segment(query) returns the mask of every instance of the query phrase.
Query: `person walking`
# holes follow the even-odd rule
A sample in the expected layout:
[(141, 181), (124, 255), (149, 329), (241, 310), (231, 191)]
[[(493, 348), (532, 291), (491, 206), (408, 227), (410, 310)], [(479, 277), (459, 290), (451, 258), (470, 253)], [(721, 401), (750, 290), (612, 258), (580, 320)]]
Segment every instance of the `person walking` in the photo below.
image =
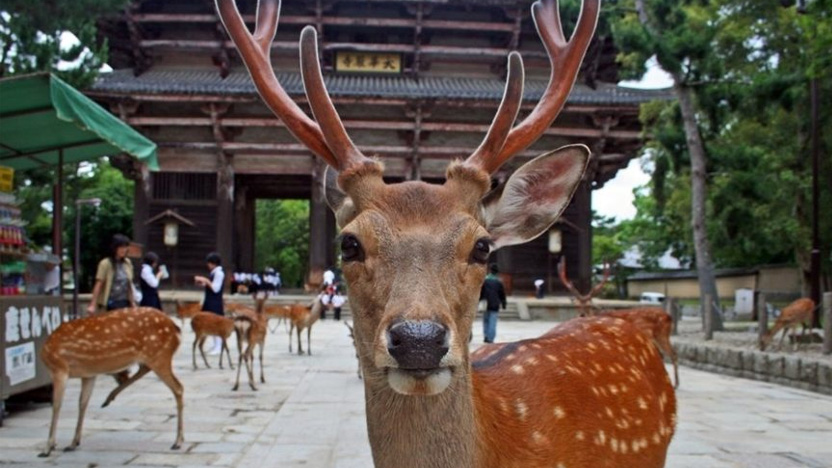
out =
[[(212, 252), (207, 255), (205, 259), (209, 273), (208, 277), (198, 275), (193, 278), (197, 285), (204, 287), (204, 297), (202, 307), (203, 311), (210, 312), (219, 315), (224, 315), (223, 298), (223, 289), (225, 276), (221, 264), (221, 257), (216, 252)], [(216, 355), (220, 353), (222, 344), (222, 339), (216, 335), (214, 338), (214, 348), (209, 354)]]
[(486, 300), (486, 307), (483, 313), (483, 331), (485, 343), (493, 343), (496, 336), (496, 330), (498, 314), (500, 307), (505, 310), (507, 306), (505, 291), (503, 285), (497, 275), (499, 271), (496, 264), (491, 264), (489, 268), (489, 273), (486, 277), (481, 290), (480, 300)]
[(95, 314), (99, 309), (107, 311), (135, 306), (133, 279), (133, 268), (130, 260), (127, 256), (131, 239), (121, 234), (115, 234), (111, 242), (110, 255), (99, 262), (97, 269), (90, 302), (87, 308), (88, 314)]
[(166, 268), (159, 265), (159, 258), (157, 254), (149, 250), (144, 257), (139, 281), (140, 285), (141, 297), (140, 306), (151, 307), (162, 310), (162, 306), (158, 291), (160, 281), (166, 277)]

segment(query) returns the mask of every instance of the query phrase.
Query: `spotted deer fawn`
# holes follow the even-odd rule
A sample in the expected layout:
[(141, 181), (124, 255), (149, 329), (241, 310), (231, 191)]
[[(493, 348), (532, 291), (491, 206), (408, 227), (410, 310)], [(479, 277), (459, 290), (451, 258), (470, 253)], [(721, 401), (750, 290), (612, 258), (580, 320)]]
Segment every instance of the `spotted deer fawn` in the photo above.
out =
[(196, 350), (198, 348), (206, 367), (210, 369), (203, 347), (205, 340), (209, 337), (219, 337), (222, 341), (222, 345), (219, 356), (219, 368), (222, 369), (222, 360), (224, 353), (227, 357), (229, 366), (233, 371), (234, 367), (231, 360), (229, 348), (227, 344), (228, 339), (234, 331), (234, 321), (230, 318), (209, 312), (198, 312), (192, 316), (191, 325), (195, 335), (192, 347), (193, 370), (197, 370), (196, 357)]
[[(601, 315), (627, 320), (638, 329), (649, 337), (665, 358), (670, 358), (674, 371), (674, 388), (678, 388), (679, 384), (678, 363), (678, 357), (670, 341), (672, 329), (672, 318), (661, 307), (642, 307), (628, 309), (603, 311)], [(592, 299), (603, 287), (609, 278), (610, 270), (609, 266), (605, 266), (603, 280), (594, 286), (588, 294), (581, 294), (568, 278), (566, 271), (565, 257), (558, 266), (558, 272), (561, 281), (574, 297), (581, 316), (597, 316), (596, 309), (592, 304)]]
[(117, 310), (63, 323), (44, 343), (41, 358), (51, 374), (53, 385), (53, 410), (46, 450), (40, 456), (48, 456), (56, 447), (55, 433), (68, 378), (80, 378), (82, 383), (77, 424), (73, 440), (65, 450), (70, 451), (79, 447), (85, 414), (97, 376), (103, 374), (114, 374), (125, 370), (136, 364), (140, 365), (137, 372), (119, 384), (108, 396), (102, 406), (107, 407), (121, 391), (152, 371), (172, 390), (176, 401), (177, 415), (177, 434), (172, 449), (179, 449), (183, 441), (183, 386), (172, 372), (172, 359), (180, 344), (180, 329), (168, 316), (154, 308), (138, 307)]
[(241, 370), (244, 362), (247, 370), (250, 388), (255, 391), (257, 390), (254, 381), (254, 353), (255, 347), (259, 347), (260, 376), (260, 382), (265, 383), (263, 363), (263, 357), (267, 327), (267, 319), (263, 313), (264, 300), (259, 299), (255, 311), (242, 307), (235, 308), (233, 321), (239, 355), (236, 380), (232, 391), (238, 390)]
[(778, 349), (781, 349), (784, 338), (791, 330), (794, 350), (798, 348), (799, 341), (796, 335), (797, 328), (802, 325), (802, 334), (805, 334), (806, 330), (811, 327), (812, 319), (812, 315), (815, 308), (815, 304), (813, 300), (808, 298), (800, 298), (783, 308), (780, 315), (776, 320), (771, 330), (766, 333), (762, 338), (760, 342), (760, 348), (763, 352), (778, 332), (782, 330), (783, 332), (778, 343)]
[(628, 322), (611, 318), (586, 318), (563, 325), (557, 335), (505, 345), (500, 352), (472, 364), (468, 351), (468, 339), (491, 250), (528, 241), (546, 231), (566, 208), (587, 167), (590, 151), (583, 145), (566, 146), (529, 161), (510, 176), (500, 196), (486, 197), (494, 173), (514, 154), (527, 148), (550, 126), (566, 101), (597, 23), (600, 0), (586, 0), (570, 41), (564, 37), (555, 0), (535, 1), (531, 12), (552, 63), (550, 81), (542, 97), (527, 118), (512, 128), (521, 104), (524, 76), (520, 53), (509, 53), (506, 91), (485, 139), (468, 159), (450, 164), (444, 185), (417, 181), (386, 184), (381, 163), (365, 156), (349, 137), (326, 90), (320, 68), (315, 27), (307, 26), (300, 36), (300, 72), (314, 120), (305, 114), (277, 81), (270, 57), (280, 9), (278, 0), (259, 0), (254, 33), (249, 32), (233, 0), (217, 0), (218, 12), (266, 104), (301, 142), (330, 166), (323, 191), (341, 229), (340, 245), (343, 274), (348, 284), (357, 345), (364, 376), (366, 418), (374, 463), (377, 468), (636, 467), (663, 467), (675, 424), (675, 394), (654, 346)]

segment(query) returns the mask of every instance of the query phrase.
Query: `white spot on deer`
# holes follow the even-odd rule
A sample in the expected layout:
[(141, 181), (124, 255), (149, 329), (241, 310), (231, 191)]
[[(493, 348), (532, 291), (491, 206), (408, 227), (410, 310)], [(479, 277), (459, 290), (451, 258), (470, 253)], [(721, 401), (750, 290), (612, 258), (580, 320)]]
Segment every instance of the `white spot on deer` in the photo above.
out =
[(605, 411), (607, 415), (609, 418), (613, 418), (614, 416), (614, 414), (610, 407), (605, 407)]
[(619, 393), (619, 390), (617, 386), (613, 384), (610, 384), (608, 387), (611, 393), (614, 395)]
[(515, 359), (516, 356), (515, 353), (512, 353), (506, 356), (506, 360), (510, 361), (511, 360)]
[(658, 433), (654, 433), (653, 437), (652, 435), (652, 440), (655, 445), (659, 445), (661, 443), (661, 439)]
[(632, 451), (635, 453), (637, 453), (639, 452), (641, 447), (640, 446), (638, 441), (634, 440), (633, 440), (631, 444)]
[(547, 354), (546, 357), (546, 358), (555, 363), (558, 363), (559, 361), (559, 360), (557, 356)]
[(599, 430), (597, 435), (596, 438), (596, 444), (599, 445), (605, 445), (606, 441), (606, 435), (604, 431), (603, 430)]
[(531, 357), (525, 361), (525, 364), (530, 365), (535, 365), (538, 363), (538, 359), (535, 357)]
[(628, 446), (623, 440), (620, 446), (620, 450), (622, 454), (627, 454), (628, 452)]
[(512, 371), (517, 374), (523, 374), (524, 372), (524, 368), (520, 365), (515, 365), (511, 367), (511, 369)]
[(577, 431), (575, 434), (575, 439), (580, 441), (584, 441), (585, 439), (585, 435), (583, 431)]
[(611, 438), (610, 443), (610, 448), (611, 448), (613, 452), (618, 452), (618, 448), (619, 444), (617, 439), (613, 438)]
[(567, 466), (562, 462), (558, 462), (556, 466), (556, 468), (567, 468)]
[(521, 400), (516, 400), (515, 405), (515, 407), (517, 414), (521, 420), (525, 420), (528, 412), (528, 406)]
[(556, 419), (563, 419), (566, 415), (566, 414), (563, 408), (557, 405), (554, 409), (554, 415)]
[(538, 431), (534, 431), (532, 435), (532, 439), (534, 443), (539, 445), (543, 445), (548, 443), (548, 439), (541, 433)]

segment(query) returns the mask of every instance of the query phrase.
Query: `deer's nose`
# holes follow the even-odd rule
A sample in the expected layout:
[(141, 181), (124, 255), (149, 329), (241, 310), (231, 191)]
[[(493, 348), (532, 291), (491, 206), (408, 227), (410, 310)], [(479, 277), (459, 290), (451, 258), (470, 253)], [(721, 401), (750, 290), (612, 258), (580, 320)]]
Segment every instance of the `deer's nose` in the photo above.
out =
[(424, 370), (438, 368), (441, 360), (449, 350), (447, 329), (439, 323), (432, 321), (402, 321), (394, 324), (388, 329), (387, 336), (388, 353), (397, 361), (400, 369), (411, 370)]

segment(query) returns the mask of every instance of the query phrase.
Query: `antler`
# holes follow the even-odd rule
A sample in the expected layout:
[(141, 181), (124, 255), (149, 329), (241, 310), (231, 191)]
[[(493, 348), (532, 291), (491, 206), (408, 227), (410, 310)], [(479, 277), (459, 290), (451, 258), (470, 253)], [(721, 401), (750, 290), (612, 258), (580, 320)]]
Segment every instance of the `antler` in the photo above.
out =
[(316, 47), (316, 38), (305, 30), (301, 42), (309, 44), (301, 47), (303, 79), (309, 101), (315, 115), (324, 127), (310, 119), (288, 95), (277, 79), (271, 64), (270, 49), (276, 32), (280, 10), (280, 0), (260, 0), (258, 4), (255, 31), (253, 35), (247, 29), (234, 0), (216, 0), (217, 10), (225, 27), (240, 53), (258, 91), (266, 104), (284, 123), (289, 131), (314, 153), (324, 159), (328, 164), (341, 171), (366, 159), (349, 139), (324, 87), (317, 59)]
[[(577, 77), (581, 63), (594, 33), (600, 9), (600, 0), (584, 0), (577, 24), (568, 43), (563, 33), (557, 0), (539, 0), (532, 5), (532, 12), (537, 30), (549, 57), (551, 70), (549, 82), (539, 102), (528, 116), (519, 124), (509, 131), (497, 150), (495, 145), (488, 146), (484, 142), (473, 155), (468, 158), (467, 162), (478, 166), (493, 174), (506, 160), (534, 143), (551, 124), (562, 109)], [(488, 134), (502, 134), (510, 128), (514, 119), (498, 118), (507, 99), (505, 98)], [(506, 95), (509, 88), (507, 84)]]
[(604, 264), (604, 270), (603, 277), (601, 282), (594, 286), (588, 294), (590, 298), (594, 297), (603, 287), (606, 283), (609, 277), (610, 273), (610, 264), (606, 262)]
[(561, 281), (571, 293), (575, 296), (581, 306), (588, 302), (591, 298), (591, 294), (587, 295), (581, 294), (568, 278), (566, 274), (566, 259), (564, 256), (561, 261), (558, 265), (558, 271), (559, 277)]

